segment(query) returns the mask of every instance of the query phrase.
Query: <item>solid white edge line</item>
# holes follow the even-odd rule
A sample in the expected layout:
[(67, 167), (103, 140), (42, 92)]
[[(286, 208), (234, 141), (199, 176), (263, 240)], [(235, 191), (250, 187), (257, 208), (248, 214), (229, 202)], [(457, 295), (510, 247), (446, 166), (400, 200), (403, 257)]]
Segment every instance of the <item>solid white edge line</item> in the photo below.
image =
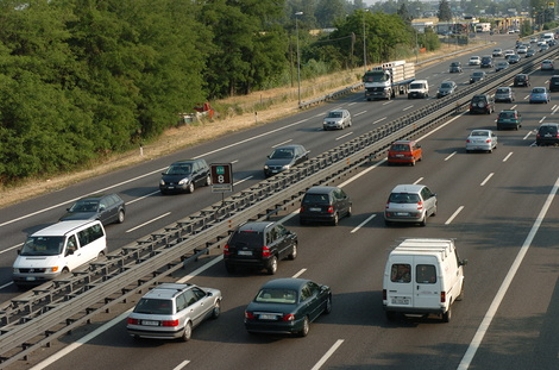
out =
[(458, 367), (457, 370), (464, 370), (468, 369), (502, 301), (511, 284), (513, 279), (529, 249), (532, 242), (558, 190), (559, 186), (559, 177), (555, 183), (544, 204), (531, 229), (508, 272), (481, 323)]
[(357, 231), (371, 220), (376, 217), (376, 214), (373, 214), (370, 216), (360, 224), (353, 229), (350, 233), (354, 233), (357, 232)]
[(344, 341), (343, 339), (338, 339), (334, 344), (312, 368), (311, 370), (319, 370), (325, 363), (334, 353), (341, 345)]

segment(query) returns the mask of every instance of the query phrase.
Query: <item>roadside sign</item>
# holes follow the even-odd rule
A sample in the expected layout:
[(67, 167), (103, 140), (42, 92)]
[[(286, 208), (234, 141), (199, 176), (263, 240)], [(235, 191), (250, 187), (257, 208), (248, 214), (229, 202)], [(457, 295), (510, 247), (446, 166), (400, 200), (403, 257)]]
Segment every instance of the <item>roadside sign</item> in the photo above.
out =
[(213, 193), (233, 192), (233, 186), (232, 163), (212, 163), (210, 166), (211, 172), (212, 184), (211, 189)]

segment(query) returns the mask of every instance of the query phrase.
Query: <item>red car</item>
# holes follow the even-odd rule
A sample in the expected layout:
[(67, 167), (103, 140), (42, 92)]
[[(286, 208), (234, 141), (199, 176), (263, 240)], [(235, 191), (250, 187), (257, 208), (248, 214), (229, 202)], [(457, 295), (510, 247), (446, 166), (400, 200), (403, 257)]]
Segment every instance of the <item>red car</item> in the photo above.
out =
[(422, 149), (420, 145), (416, 142), (411, 140), (398, 140), (391, 145), (388, 152), (388, 164), (410, 164), (414, 166), (416, 162), (422, 160)]

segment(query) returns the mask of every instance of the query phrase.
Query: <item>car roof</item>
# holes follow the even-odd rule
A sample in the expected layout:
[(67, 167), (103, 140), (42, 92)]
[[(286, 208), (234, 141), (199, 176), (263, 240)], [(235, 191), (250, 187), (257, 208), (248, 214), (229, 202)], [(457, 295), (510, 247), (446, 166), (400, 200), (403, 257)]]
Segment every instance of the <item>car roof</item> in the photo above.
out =
[(260, 288), (277, 288), (298, 289), (310, 280), (298, 278), (279, 278), (268, 281)]
[(323, 194), (332, 192), (332, 191), (340, 188), (333, 186), (315, 186), (310, 188), (309, 188), (306, 193), (309, 194)]
[(108, 193), (106, 194), (94, 194), (78, 199), (81, 200), (100, 200), (104, 198), (109, 196), (114, 195), (118, 196), (120, 198), (117, 193)]
[(274, 222), (266, 221), (258, 221), (256, 222), (249, 222), (239, 226), (238, 231), (247, 231), (262, 232), (269, 226), (273, 224), (274, 224)]
[(59, 236), (64, 235), (73, 231), (78, 228), (91, 223), (100, 223), (96, 220), (64, 220), (37, 231), (32, 234), (32, 236)]
[(329, 112), (329, 113), (334, 112), (346, 112), (349, 110), (343, 109), (335, 109), (330, 111)]
[(302, 148), (303, 146), (299, 144), (287, 144), (289, 145), (285, 145), (275, 148), (275, 150), (281, 149), (292, 148)]
[(400, 184), (393, 188), (392, 193), (419, 193), (425, 186), (426, 185), (416, 184)]
[(407, 140), (401, 139), (403, 140), (398, 140), (392, 143), (393, 144), (409, 144), (414, 142), (414, 140)]
[(183, 159), (185, 160), (181, 160), (173, 162), (171, 165), (180, 164), (184, 164), (182, 163), (187, 164), (192, 163), (198, 160), (199, 159)]
[(539, 126), (539, 127), (548, 126), (559, 126), (559, 123), (554, 123), (546, 122), (548, 123), (544, 123)]
[(190, 287), (194, 285), (190, 284), (169, 283), (164, 283), (157, 286), (153, 289), (144, 295), (143, 298), (158, 299), (172, 299), (177, 293), (181, 292)]

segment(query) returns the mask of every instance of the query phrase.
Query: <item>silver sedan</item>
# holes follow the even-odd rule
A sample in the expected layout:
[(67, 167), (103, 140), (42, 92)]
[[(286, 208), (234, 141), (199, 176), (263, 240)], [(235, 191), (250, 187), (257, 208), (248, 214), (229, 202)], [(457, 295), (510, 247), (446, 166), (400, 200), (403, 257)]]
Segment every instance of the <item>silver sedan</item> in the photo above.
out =
[(466, 140), (466, 152), (468, 153), (474, 151), (485, 151), (490, 153), (497, 148), (497, 137), (493, 131), (484, 129), (477, 129), (472, 131)]
[(323, 121), (323, 128), (325, 131), (333, 129), (343, 129), (352, 125), (352, 120), (351, 115), (349, 111), (345, 109), (339, 109), (330, 111)]

